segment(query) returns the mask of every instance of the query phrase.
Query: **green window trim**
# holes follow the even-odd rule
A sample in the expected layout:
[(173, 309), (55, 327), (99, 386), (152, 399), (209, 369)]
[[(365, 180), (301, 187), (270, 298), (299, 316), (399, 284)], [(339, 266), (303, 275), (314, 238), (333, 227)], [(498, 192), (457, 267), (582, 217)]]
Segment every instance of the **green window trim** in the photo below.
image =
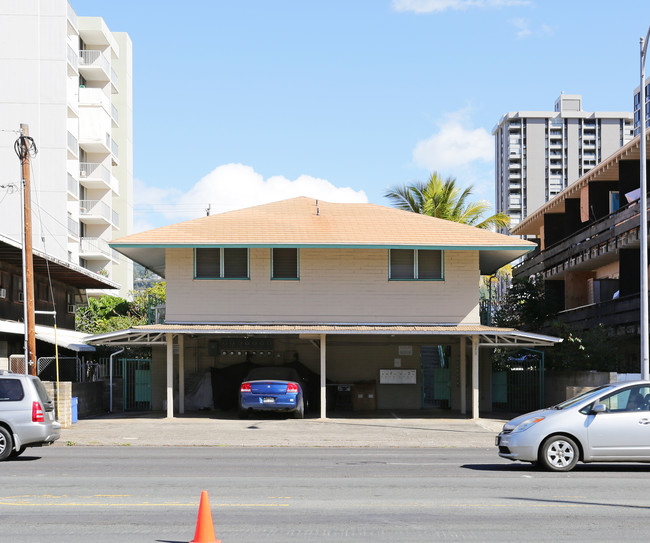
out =
[(193, 278), (197, 280), (250, 280), (250, 256), (248, 248), (234, 248), (216, 247), (214, 248), (194, 248), (194, 269)]
[[(391, 281), (444, 281), (444, 251), (440, 250), (412, 249), (390, 249), (388, 257), (388, 279)], [(436, 261), (439, 257), (439, 273), (436, 271), (437, 265)]]

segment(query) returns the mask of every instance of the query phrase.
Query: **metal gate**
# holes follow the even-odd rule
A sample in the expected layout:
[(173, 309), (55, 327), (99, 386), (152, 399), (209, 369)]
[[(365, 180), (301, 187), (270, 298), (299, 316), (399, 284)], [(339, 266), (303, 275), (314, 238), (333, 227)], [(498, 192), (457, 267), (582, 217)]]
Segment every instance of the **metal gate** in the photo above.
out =
[(422, 382), (422, 408), (450, 408), (450, 403), (451, 390), (450, 383), (450, 373), (443, 346), (439, 345), (432, 346), (421, 346), (420, 351)]
[(125, 411), (132, 410), (152, 410), (152, 404), (151, 365), (151, 359), (122, 359), (123, 393), (123, 407)]
[(544, 358), (542, 352), (535, 352), (511, 356), (504, 361), (493, 364), (492, 383), (492, 403), (493, 409), (511, 412), (528, 412), (544, 407)]

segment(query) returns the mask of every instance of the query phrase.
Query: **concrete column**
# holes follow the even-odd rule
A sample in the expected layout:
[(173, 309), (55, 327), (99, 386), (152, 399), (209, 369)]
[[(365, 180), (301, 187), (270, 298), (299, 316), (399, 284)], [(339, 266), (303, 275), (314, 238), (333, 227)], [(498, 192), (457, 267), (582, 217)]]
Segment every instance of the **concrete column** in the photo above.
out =
[(475, 335), (472, 338), (472, 418), (475, 419), (479, 418), (479, 336)]
[(183, 333), (178, 335), (179, 361), (179, 414), (184, 414), (184, 373), (185, 375), (184, 366), (184, 337)]
[(465, 415), (467, 412), (467, 404), (466, 383), (467, 379), (466, 364), (466, 337), (461, 335), (460, 340), (460, 394), (461, 414)]
[(173, 335), (167, 332), (166, 337), (167, 369), (166, 397), (167, 405), (167, 418), (173, 418), (173, 402), (174, 398), (173, 393)]
[(321, 402), (320, 413), (321, 418), (323, 419), (327, 418), (326, 413), (326, 335), (321, 333), (320, 338), (320, 398)]

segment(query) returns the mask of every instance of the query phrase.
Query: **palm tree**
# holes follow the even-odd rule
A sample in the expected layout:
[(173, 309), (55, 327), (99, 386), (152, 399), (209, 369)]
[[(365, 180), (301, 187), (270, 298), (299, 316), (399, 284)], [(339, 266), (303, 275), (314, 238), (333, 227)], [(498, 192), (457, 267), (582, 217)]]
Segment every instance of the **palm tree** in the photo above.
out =
[(395, 186), (387, 190), (385, 197), (389, 199), (396, 208), (478, 227), (484, 229), (492, 229), (507, 228), (509, 224), (509, 217), (504, 213), (500, 212), (483, 219), (483, 215), (492, 207), (485, 201), (467, 202), (473, 188), (471, 185), (463, 190), (456, 186), (456, 179), (449, 177), (444, 180), (437, 172), (433, 172), (426, 183), (416, 181), (412, 185)]

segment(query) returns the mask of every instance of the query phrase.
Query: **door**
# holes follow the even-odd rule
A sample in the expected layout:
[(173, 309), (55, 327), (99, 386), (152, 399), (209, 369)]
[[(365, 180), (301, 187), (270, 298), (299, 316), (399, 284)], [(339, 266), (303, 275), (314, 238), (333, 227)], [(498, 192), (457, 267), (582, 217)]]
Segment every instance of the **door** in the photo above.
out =
[(650, 386), (641, 386), (637, 385), (617, 392), (598, 401), (607, 407), (607, 411), (593, 415), (589, 415), (587, 421), (588, 441), (591, 456), (598, 459), (613, 458), (633, 458), (650, 459)]
[(423, 346), (420, 349), (422, 384), (422, 408), (450, 408), (450, 375), (448, 361), (449, 349), (439, 345)]

